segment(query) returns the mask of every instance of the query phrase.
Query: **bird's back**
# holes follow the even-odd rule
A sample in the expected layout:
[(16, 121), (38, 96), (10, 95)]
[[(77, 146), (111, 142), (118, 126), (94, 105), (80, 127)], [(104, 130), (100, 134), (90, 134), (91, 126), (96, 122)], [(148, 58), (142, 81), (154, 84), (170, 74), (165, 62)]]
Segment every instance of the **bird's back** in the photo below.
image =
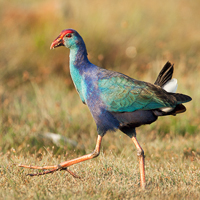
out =
[(95, 78), (91, 78), (90, 74), (85, 80), (89, 82), (87, 86), (88, 93), (87, 98), (88, 97), (87, 103), (94, 118), (97, 124), (102, 127), (108, 127), (104, 129), (113, 130), (117, 128), (123, 129), (125, 127), (129, 127), (134, 128), (144, 124), (149, 124), (155, 121), (157, 117), (163, 115), (174, 114), (173, 112), (165, 113), (160, 110), (161, 108), (166, 107), (170, 107), (176, 110), (176, 107), (183, 111), (182, 107), (178, 105), (191, 100), (191, 98), (186, 95), (174, 93), (169, 93), (160, 87), (165, 83), (170, 80), (172, 76), (169, 76), (169, 73), (173, 74), (173, 70), (169, 70), (169, 72), (165, 74), (167, 70), (166, 68), (158, 75), (162, 76), (157, 79), (156, 84), (153, 84), (141, 81), (136, 80), (125, 75), (120, 73), (96, 67), (92, 73)]

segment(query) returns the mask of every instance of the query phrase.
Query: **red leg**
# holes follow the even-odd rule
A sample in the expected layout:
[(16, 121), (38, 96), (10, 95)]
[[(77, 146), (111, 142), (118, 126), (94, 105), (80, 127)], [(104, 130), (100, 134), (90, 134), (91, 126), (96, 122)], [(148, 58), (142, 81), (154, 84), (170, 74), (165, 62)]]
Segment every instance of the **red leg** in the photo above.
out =
[(145, 189), (145, 167), (144, 156), (144, 152), (137, 139), (136, 136), (134, 136), (131, 138), (137, 149), (137, 156), (139, 157), (139, 161), (140, 175), (140, 184), (142, 189)]
[(39, 169), (43, 170), (48, 169), (53, 169), (51, 170), (45, 171), (41, 173), (33, 174), (27, 174), (31, 176), (32, 176), (48, 174), (48, 173), (52, 173), (59, 170), (66, 170), (72, 175), (75, 177), (77, 176), (74, 173), (67, 169), (67, 167), (78, 163), (84, 161), (94, 158), (98, 156), (100, 152), (100, 148), (102, 139), (102, 136), (98, 135), (98, 136), (95, 149), (93, 153), (82, 156), (78, 158), (73, 159), (68, 161), (63, 162), (58, 165), (46, 166), (41, 167), (39, 166), (23, 165), (19, 165), (19, 167), (22, 167), (32, 169)]

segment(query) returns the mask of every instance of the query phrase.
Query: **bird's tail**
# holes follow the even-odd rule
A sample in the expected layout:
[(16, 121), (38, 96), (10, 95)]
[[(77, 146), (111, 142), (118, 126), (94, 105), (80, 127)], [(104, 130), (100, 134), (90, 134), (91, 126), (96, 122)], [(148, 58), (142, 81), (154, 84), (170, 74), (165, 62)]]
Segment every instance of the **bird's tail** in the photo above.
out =
[(176, 98), (177, 102), (177, 106), (174, 108), (169, 107), (161, 108), (159, 109), (161, 110), (163, 114), (167, 114), (168, 115), (170, 114), (175, 115), (179, 113), (185, 112), (186, 110), (185, 106), (181, 104), (188, 102), (192, 100), (192, 98), (188, 96), (183, 94), (175, 93), (177, 89), (178, 86), (177, 81), (176, 79), (172, 79), (172, 77), (174, 69), (174, 65), (173, 65), (169, 62), (167, 62), (159, 74), (154, 84), (159, 86), (169, 93), (169, 95), (173, 95)]
[(189, 96), (184, 94), (176, 93), (168, 93), (172, 95), (176, 98), (177, 102), (177, 104), (185, 103), (190, 101), (193, 99)]
[(159, 86), (162, 87), (169, 81), (173, 78), (172, 77), (174, 69), (174, 65), (173, 65), (169, 62), (167, 62), (162, 69), (159, 74), (154, 84)]

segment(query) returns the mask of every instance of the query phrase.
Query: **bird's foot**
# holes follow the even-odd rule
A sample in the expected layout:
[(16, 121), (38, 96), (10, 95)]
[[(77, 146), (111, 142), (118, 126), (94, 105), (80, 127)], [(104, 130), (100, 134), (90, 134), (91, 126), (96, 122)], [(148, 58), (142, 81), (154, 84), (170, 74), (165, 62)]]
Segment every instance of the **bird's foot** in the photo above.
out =
[(98, 156), (100, 151), (100, 146), (102, 138), (102, 136), (98, 135), (95, 151), (91, 153), (74, 159), (66, 161), (63, 162), (58, 165), (46, 166), (40, 167), (40, 166), (22, 165), (23, 164), (17, 165), (20, 167), (32, 169), (45, 170), (45, 171), (39, 173), (31, 174), (27, 174), (30, 176), (36, 176), (43, 175), (51, 173), (54, 173), (55, 171), (64, 170), (68, 171), (72, 176), (76, 178), (81, 178), (75, 174), (68, 169), (67, 167), (68, 167), (75, 164), (88, 160), (94, 158)]
[(41, 167), (39, 166), (23, 165), (19, 164), (21, 165), (17, 165), (20, 167), (32, 169), (45, 170), (45, 171), (39, 173), (27, 174), (27, 176), (38, 176), (48, 174), (53, 173), (57, 171), (65, 170), (69, 173), (75, 178), (77, 178), (81, 179), (81, 177), (80, 177), (74, 173), (66, 167), (61, 167), (60, 165), (48, 166)]

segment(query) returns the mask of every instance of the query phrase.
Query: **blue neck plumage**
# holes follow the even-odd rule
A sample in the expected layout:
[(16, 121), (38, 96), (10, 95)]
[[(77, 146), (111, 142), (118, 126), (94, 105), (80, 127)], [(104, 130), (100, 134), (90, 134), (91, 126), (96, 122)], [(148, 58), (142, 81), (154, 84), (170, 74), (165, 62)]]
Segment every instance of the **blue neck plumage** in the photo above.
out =
[(82, 63), (84, 65), (89, 62), (87, 56), (87, 51), (84, 43), (80, 44), (82, 45), (76, 46), (70, 49), (70, 67), (73, 66), (77, 68), (81, 67)]
[(84, 91), (83, 84), (84, 84), (83, 81), (84, 81), (82, 76), (85, 70), (89, 64), (90, 63), (87, 57), (87, 52), (84, 42), (83, 44), (70, 49), (70, 73), (75, 86), (79, 94), (82, 101), (85, 102), (85, 99), (83, 89)]

